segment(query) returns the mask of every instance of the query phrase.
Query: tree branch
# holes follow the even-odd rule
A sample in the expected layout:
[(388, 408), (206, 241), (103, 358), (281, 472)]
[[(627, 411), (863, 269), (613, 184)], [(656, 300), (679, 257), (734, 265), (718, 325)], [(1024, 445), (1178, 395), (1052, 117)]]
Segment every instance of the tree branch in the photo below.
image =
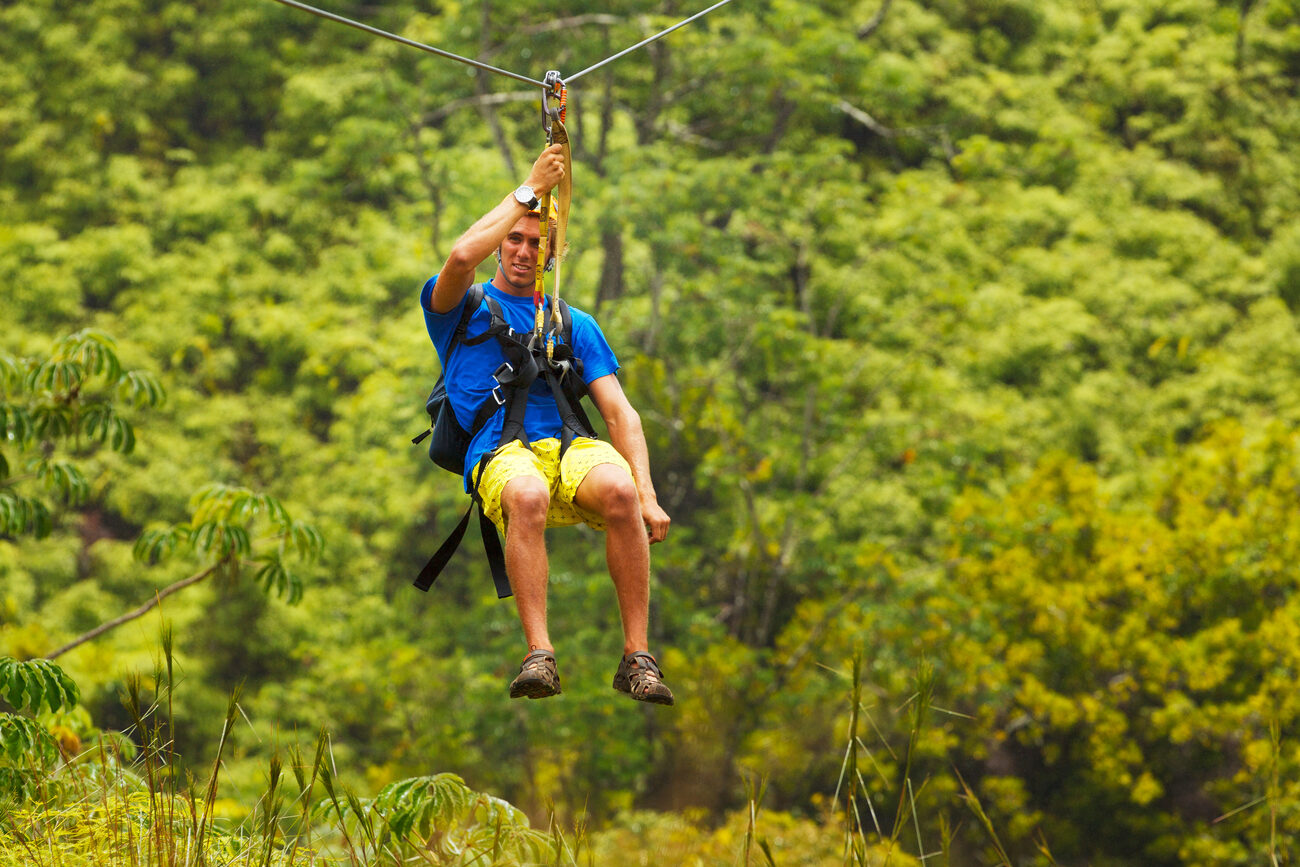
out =
[(883, 22), (885, 16), (891, 4), (892, 0), (883, 0), (882, 4), (875, 14), (857, 31), (856, 35), (859, 40), (864, 40), (873, 34)]
[(521, 31), (525, 36), (538, 35), (544, 33), (575, 28), (591, 24), (610, 26), (625, 22), (628, 19), (612, 15), (599, 13), (590, 13), (552, 20), (541, 24), (526, 28)]
[(885, 138), (892, 138), (898, 136), (898, 132), (882, 124), (865, 111), (856, 107), (844, 100), (839, 100), (835, 107), (878, 135)]
[[(516, 30), (514, 35), (527, 39), (541, 34), (576, 28), (591, 24), (595, 24), (607, 28), (616, 24), (625, 23), (628, 19), (607, 14), (597, 13), (589, 13), (550, 21)], [(488, 60), (494, 57), (507, 47), (507, 43), (490, 44), (485, 40), (481, 47), (479, 58)]]
[(938, 145), (943, 151), (946, 159), (950, 164), (956, 153), (946, 126), (940, 125), (928, 127), (911, 127), (896, 129), (885, 126), (865, 111), (843, 100), (839, 100), (834, 104), (837, 109), (883, 138), (893, 139), (903, 135), (921, 139), (932, 145)]
[(139, 618), (154, 608), (165, 598), (187, 587), (200, 582), (208, 577), (226, 561), (222, 560), (195, 574), (172, 584), (155, 594), (154, 598), (136, 610), (104, 623), (75, 639), (66, 645), (48, 654), (45, 659), (53, 659), (74, 648), (99, 636), (106, 632), (132, 620)]

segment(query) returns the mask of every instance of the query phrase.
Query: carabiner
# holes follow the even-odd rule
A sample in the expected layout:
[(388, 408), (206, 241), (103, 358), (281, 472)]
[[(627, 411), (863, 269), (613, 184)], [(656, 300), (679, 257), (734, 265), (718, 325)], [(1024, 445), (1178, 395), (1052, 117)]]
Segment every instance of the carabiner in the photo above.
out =
[[(552, 125), (555, 120), (563, 121), (563, 116), (566, 100), (565, 88), (558, 70), (548, 70), (544, 78), (541, 107), (542, 111), (542, 123), (546, 136), (548, 145), (552, 144)], [(551, 105), (550, 98), (553, 94), (559, 100), (556, 106)]]

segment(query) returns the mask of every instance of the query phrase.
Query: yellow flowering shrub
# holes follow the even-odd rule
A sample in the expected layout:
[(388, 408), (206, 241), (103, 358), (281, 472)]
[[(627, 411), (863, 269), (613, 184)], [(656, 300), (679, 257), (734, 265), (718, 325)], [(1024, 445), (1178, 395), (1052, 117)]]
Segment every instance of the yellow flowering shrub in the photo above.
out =
[[(974, 783), (997, 822), (1027, 853), (1034, 850), (1029, 834), (1042, 832), (1057, 857), (1071, 862), (1121, 852), (1141, 855), (1146, 863), (1253, 864), (1283, 852), (1300, 834), (1297, 675), (1300, 669), (1300, 435), (1279, 426), (1253, 432), (1225, 423), (1148, 474), (1140, 497), (1112, 495), (1094, 468), (1065, 458), (1045, 461), (1025, 483), (1001, 497), (970, 491), (954, 512), (948, 572), (952, 641), (931, 634), (944, 681), (938, 692), (978, 723), (953, 729), (962, 739), (957, 754), (981, 758)], [(1026, 827), (1024, 815), (1042, 816), (1041, 825)]]

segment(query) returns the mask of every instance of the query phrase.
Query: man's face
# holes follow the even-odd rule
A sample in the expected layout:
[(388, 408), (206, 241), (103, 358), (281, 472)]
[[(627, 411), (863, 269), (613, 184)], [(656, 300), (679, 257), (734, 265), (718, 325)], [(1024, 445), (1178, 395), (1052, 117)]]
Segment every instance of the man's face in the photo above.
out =
[(530, 289), (535, 284), (535, 275), (540, 243), (539, 218), (534, 216), (521, 217), (502, 243), (500, 249), (499, 272), (505, 282), (515, 289), (520, 290)]

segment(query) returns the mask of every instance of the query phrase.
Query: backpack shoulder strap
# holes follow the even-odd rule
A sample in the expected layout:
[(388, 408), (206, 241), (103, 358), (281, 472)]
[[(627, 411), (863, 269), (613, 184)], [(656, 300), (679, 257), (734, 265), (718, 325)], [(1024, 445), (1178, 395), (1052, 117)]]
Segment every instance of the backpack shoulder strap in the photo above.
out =
[(485, 291), (482, 284), (476, 283), (470, 286), (466, 293), (464, 305), (450, 344), (448, 356), (454, 351), (455, 347), (464, 341), (467, 333), (470, 320), (484, 299)]

